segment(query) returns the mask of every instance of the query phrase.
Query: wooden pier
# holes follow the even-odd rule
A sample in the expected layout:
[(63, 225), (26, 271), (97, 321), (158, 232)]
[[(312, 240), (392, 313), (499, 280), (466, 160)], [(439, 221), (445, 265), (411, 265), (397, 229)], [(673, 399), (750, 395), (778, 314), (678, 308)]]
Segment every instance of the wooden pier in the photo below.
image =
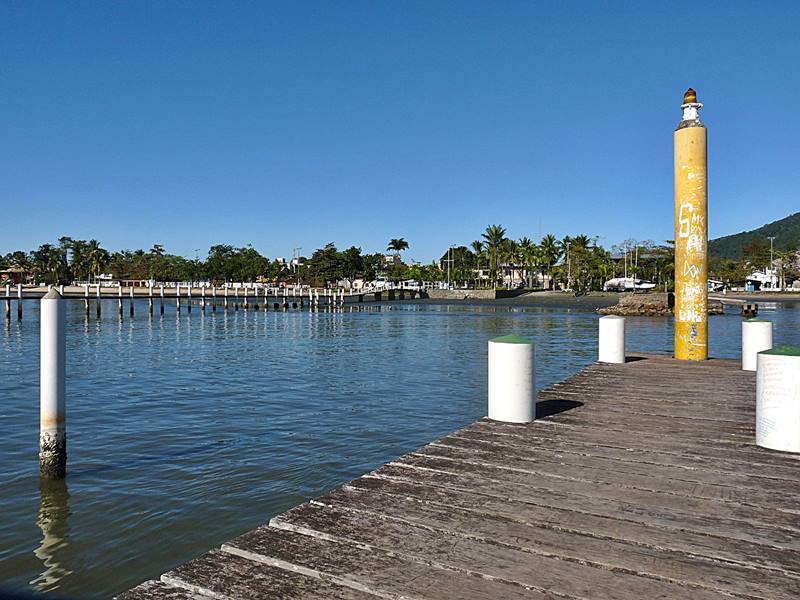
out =
[(755, 373), (741, 371), (739, 361), (679, 362), (667, 357), (640, 356), (622, 365), (597, 364), (539, 393), (539, 420), (526, 426), (482, 420), (400, 458), (324, 496), (301, 505), (207, 553), (119, 596), (123, 600), (202, 598), (358, 599), (362, 598), (503, 599), (529, 598), (634, 599), (692, 599), (731, 598), (794, 599), (800, 597), (800, 464), (797, 457), (754, 446)]

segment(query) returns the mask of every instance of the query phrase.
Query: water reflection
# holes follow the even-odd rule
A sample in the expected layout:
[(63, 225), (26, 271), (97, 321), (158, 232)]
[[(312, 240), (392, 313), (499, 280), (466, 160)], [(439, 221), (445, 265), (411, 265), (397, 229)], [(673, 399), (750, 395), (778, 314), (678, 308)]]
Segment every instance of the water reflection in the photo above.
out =
[(40, 505), (36, 523), (42, 533), (42, 538), (34, 553), (45, 569), (34, 579), (29, 583), (38, 591), (45, 592), (57, 588), (60, 581), (73, 572), (62, 562), (69, 545), (69, 493), (66, 481), (55, 481), (40, 479)]

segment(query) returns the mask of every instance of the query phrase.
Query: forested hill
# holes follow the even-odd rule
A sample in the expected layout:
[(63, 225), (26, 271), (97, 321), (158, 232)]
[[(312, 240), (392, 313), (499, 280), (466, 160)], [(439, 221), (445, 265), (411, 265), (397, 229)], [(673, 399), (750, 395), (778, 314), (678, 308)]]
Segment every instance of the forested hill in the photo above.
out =
[(708, 247), (710, 255), (722, 258), (738, 259), (742, 257), (744, 247), (754, 243), (759, 245), (765, 242), (769, 244), (768, 237), (775, 236), (774, 245), (775, 250), (795, 250), (800, 248), (800, 211), (785, 218), (762, 226), (756, 229), (722, 237), (711, 240)]

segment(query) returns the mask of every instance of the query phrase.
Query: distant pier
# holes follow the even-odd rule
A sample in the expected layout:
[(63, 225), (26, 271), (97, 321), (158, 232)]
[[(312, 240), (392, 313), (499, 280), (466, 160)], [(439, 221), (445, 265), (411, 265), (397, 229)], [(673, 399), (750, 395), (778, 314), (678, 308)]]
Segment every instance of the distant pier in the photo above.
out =
[(121, 600), (204, 598), (359, 599), (376, 598), (485, 599), (548, 598), (691, 598), (695, 600), (730, 598), (794, 599), (800, 596), (800, 473), (798, 457), (754, 446), (755, 373), (741, 370), (739, 360), (688, 362), (661, 356), (638, 356), (623, 364), (597, 364), (539, 393), (538, 420), (525, 426), (482, 420), (404, 456), (317, 499), (305, 503), (207, 553), (119, 596)]

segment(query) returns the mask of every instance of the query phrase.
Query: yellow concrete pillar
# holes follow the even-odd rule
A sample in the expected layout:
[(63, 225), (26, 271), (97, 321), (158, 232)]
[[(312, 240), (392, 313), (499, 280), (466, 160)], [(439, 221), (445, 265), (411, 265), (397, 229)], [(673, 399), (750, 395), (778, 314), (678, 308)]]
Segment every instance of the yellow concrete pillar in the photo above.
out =
[(675, 328), (674, 351), (676, 360), (706, 360), (708, 356), (707, 312), (707, 249), (708, 233), (707, 210), (707, 131), (699, 117), (699, 110), (702, 106), (697, 100), (695, 92), (690, 88), (684, 96), (683, 118), (674, 133), (675, 227)]

